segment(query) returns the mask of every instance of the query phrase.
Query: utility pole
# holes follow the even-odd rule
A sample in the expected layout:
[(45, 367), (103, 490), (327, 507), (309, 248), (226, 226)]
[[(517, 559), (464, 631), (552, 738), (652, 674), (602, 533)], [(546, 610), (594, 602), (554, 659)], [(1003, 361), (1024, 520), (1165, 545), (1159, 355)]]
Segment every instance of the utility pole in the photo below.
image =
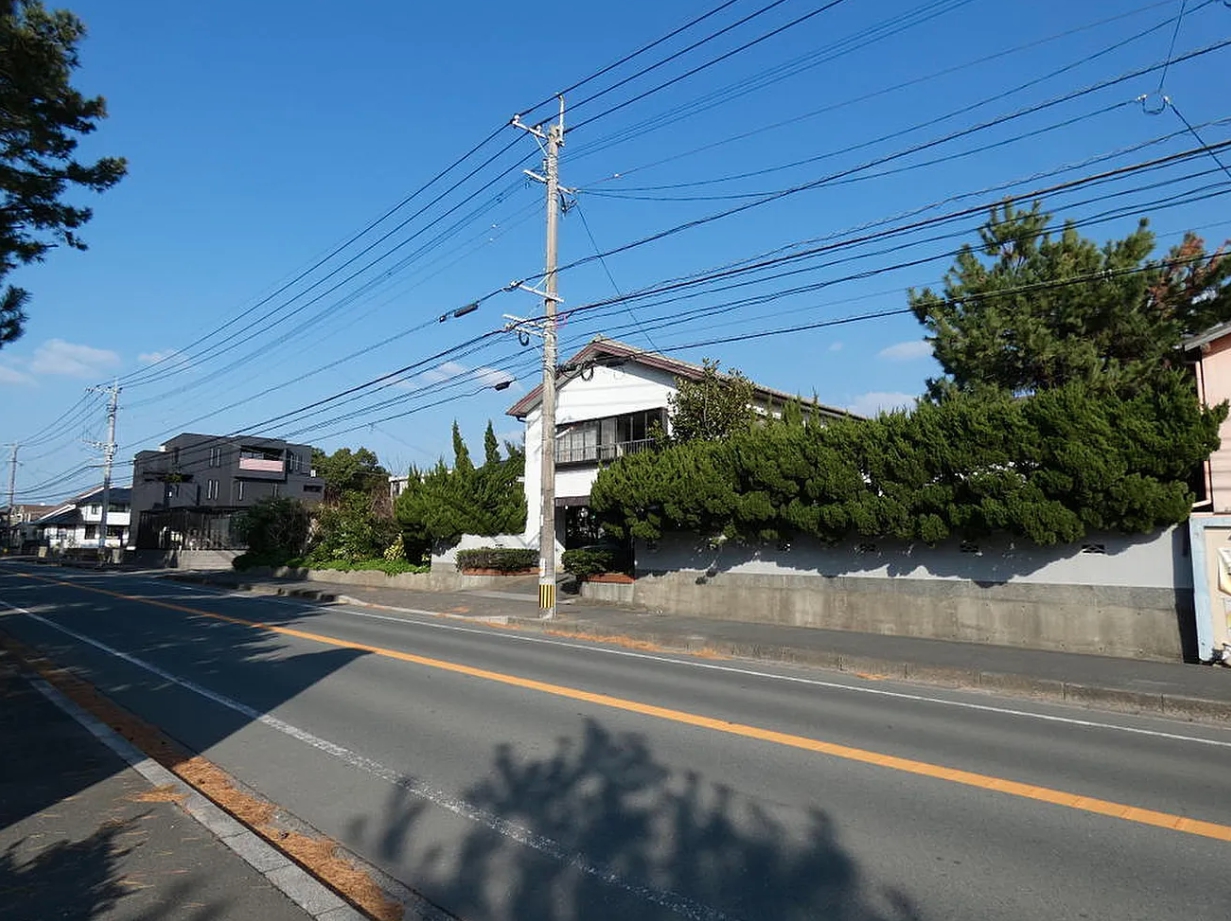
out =
[(543, 369), (541, 411), (541, 446), (539, 608), (542, 619), (553, 619), (556, 612), (555, 543), (555, 472), (557, 340), (557, 273), (558, 225), (560, 212), (559, 153), (564, 143), (564, 98), (560, 95), (558, 120), (544, 131), (542, 126), (527, 126), (515, 115), (510, 124), (528, 132), (538, 140), (544, 152), (544, 175), (526, 171), (531, 178), (544, 183), (546, 190), (546, 246), (544, 284), (541, 292), (528, 289), (543, 297), (544, 315), (541, 330), (543, 341)]
[(118, 409), (118, 397), (121, 389), (116, 379), (108, 390), (110, 395), (107, 413), (107, 441), (102, 445), (104, 456), (102, 499), (98, 543), (100, 564), (106, 561), (107, 555), (106, 543), (108, 514), (110, 501), (112, 467), (116, 448), (116, 421)]
[(8, 493), (8, 515), (6, 539), (6, 546), (11, 549), (13, 542), (13, 536), (15, 529), (14, 519), (16, 514), (15, 497), (15, 487), (19, 444), (14, 443), (11, 447), (10, 471)]

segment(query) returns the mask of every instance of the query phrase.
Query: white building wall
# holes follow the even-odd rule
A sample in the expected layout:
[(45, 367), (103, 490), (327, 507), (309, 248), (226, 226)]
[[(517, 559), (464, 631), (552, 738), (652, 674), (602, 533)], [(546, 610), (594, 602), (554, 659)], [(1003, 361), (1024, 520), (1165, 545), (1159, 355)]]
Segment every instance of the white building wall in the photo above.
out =
[[(676, 391), (673, 375), (665, 372), (631, 363), (620, 367), (595, 367), (589, 380), (578, 376), (562, 381), (557, 390), (557, 424), (561, 425), (646, 410), (666, 407), (668, 397)], [(537, 547), (541, 517), (540, 488), (542, 471), (541, 410), (537, 407), (526, 416), (526, 437), (525, 492), (528, 511), (525, 536), (529, 546)], [(588, 496), (598, 470), (597, 465), (557, 468), (556, 481), (556, 497)], [(557, 541), (563, 536), (557, 528)]]

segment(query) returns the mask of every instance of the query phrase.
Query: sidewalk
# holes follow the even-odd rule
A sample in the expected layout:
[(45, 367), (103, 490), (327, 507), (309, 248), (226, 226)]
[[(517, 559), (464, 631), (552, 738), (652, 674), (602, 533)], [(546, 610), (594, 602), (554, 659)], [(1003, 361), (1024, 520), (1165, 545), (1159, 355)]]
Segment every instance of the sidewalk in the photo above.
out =
[[(110, 919), (154, 918), (181, 921), (258, 918), (262, 921), (330, 921), (363, 917), (315, 882), (299, 886), (299, 898), (311, 907), (309, 895), (328, 896), (311, 913), (288, 897), (287, 878), (303, 872), (271, 848), (233, 833), (229, 845), (183, 807), (184, 792), (169, 785), (155, 785), (20, 675), (11, 657), (0, 651), (0, 807), (0, 920), (40, 921), (53, 918)], [(245, 850), (261, 870), (243, 858), (236, 850)]]
[(520, 628), (652, 644), (665, 650), (707, 653), (812, 665), (870, 676), (908, 680), (1055, 700), (1096, 708), (1162, 714), (1177, 718), (1231, 721), (1231, 669), (1179, 663), (1167, 663), (987, 645), (650, 613), (613, 607), (562, 594), (557, 621), (538, 621), (536, 577), (510, 577), (508, 590), (474, 590), (435, 593), (256, 577), (240, 573), (176, 573), (170, 579), (210, 583), (259, 593), (288, 595), (325, 602), (340, 602), (479, 619), (494, 619)]

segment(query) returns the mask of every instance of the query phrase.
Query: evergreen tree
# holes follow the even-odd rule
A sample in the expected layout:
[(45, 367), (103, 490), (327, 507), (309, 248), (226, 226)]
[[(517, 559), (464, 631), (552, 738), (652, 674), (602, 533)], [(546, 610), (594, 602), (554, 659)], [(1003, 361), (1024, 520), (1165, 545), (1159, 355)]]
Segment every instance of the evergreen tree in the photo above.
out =
[(704, 358), (701, 380), (676, 379), (676, 392), (668, 397), (671, 437), (676, 443), (696, 440), (711, 441), (721, 439), (751, 427), (756, 417), (752, 404), (754, 385), (737, 370), (721, 373), (719, 362)]
[(1079, 382), (1096, 394), (1110, 392), (1129, 395), (1151, 387), (1176, 360), (1175, 352), (1183, 338), (1231, 316), (1231, 303), (1225, 285), (1231, 267), (1219, 252), (1207, 257), (1200, 240), (1191, 235), (1160, 264), (1148, 261), (1156, 242), (1144, 219), (1132, 234), (1101, 245), (1080, 236), (1071, 221), (1057, 234), (1048, 230), (1052, 218), (1037, 203), (1028, 210), (1007, 205), (995, 210), (980, 232), (980, 247), (964, 246), (946, 277), (943, 291), (910, 291), (909, 300), (915, 315), (928, 330), (935, 355), (947, 377), (928, 381), (929, 395), (936, 400), (954, 392), (977, 392), (988, 388), (1020, 396)]
[[(82, 21), (66, 10), (47, 11), (39, 0), (0, 0), (0, 134), (5, 139), (0, 149), (0, 281), (18, 266), (41, 260), (56, 245), (85, 250), (79, 231), (91, 218), (92, 210), (65, 202), (65, 193), (78, 188), (101, 193), (118, 183), (127, 170), (124, 159), (105, 157), (88, 164), (75, 159), (80, 136), (91, 133), (107, 114), (103, 97), (86, 98), (69, 83), (73, 71), (79, 66), (78, 47), (86, 32)], [(29, 292), (9, 285), (0, 295), (0, 347), (21, 335)]]

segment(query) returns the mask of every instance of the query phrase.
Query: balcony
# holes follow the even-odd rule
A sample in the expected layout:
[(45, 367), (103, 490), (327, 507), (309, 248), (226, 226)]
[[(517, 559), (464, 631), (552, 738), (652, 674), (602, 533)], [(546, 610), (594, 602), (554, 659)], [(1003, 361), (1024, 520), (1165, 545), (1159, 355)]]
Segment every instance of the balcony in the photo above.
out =
[(281, 458), (273, 459), (245, 457), (241, 457), (238, 466), (241, 471), (273, 473), (281, 473), (283, 470), (283, 462)]
[(556, 465), (598, 463), (608, 463), (624, 456), (643, 452), (652, 448), (655, 443), (655, 439), (646, 438), (636, 440), (604, 444), (556, 444)]

